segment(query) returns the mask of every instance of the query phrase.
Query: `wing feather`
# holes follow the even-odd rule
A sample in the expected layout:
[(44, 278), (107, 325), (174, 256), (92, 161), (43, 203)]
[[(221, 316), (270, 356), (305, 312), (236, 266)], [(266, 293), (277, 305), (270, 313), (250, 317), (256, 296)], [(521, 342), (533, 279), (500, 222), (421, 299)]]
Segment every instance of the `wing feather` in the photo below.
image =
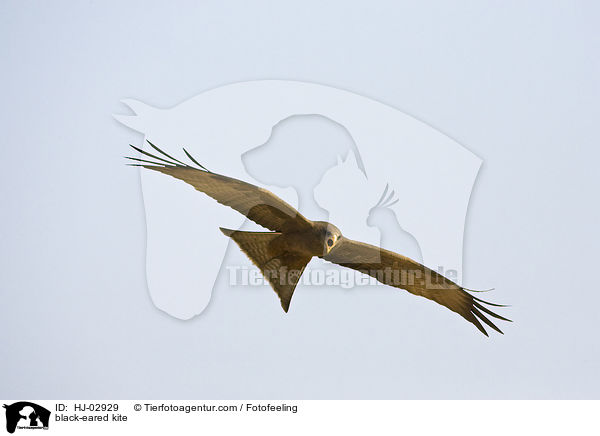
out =
[(304, 217), (293, 207), (269, 191), (246, 182), (214, 173), (207, 170), (186, 152), (187, 156), (202, 169), (186, 165), (167, 154), (149, 142), (154, 149), (161, 153), (163, 157), (157, 156), (133, 146), (131, 147), (147, 156), (160, 161), (156, 162), (137, 158), (128, 158), (137, 162), (141, 162), (139, 166), (168, 175), (181, 180), (191, 185), (197, 190), (206, 194), (222, 204), (228, 206), (241, 213), (256, 223), (268, 229), (279, 232), (305, 229), (311, 227), (311, 222)]
[(501, 306), (483, 301), (474, 297), (463, 288), (442, 275), (407, 257), (372, 245), (345, 238), (341, 238), (328, 255), (323, 256), (324, 260), (362, 272), (375, 278), (384, 284), (403, 289), (411, 293), (434, 301), (457, 313), (476, 326), (483, 334), (488, 335), (480, 321), (502, 334), (500, 329), (495, 325), (482, 313), (506, 321), (510, 320), (494, 313), (490, 310), (484, 307), (481, 303), (493, 306)]

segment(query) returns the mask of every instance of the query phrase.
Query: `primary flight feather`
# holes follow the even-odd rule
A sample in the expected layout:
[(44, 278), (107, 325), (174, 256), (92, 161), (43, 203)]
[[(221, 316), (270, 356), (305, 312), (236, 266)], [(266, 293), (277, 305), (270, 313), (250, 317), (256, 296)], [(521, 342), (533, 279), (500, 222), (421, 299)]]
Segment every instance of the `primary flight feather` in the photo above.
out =
[(477, 327), (483, 334), (488, 335), (481, 322), (502, 334), (500, 330), (487, 316), (506, 321), (511, 321), (491, 311), (487, 306), (504, 307), (497, 304), (487, 302), (471, 295), (467, 290), (438, 273), (405, 256), (368, 244), (345, 238), (337, 227), (328, 222), (308, 220), (293, 207), (269, 191), (242, 181), (211, 172), (202, 166), (184, 149), (185, 153), (198, 168), (186, 164), (176, 159), (148, 141), (159, 155), (150, 153), (134, 146), (130, 146), (152, 160), (128, 157), (137, 163), (131, 164), (162, 173), (184, 181), (224, 205), (229, 206), (271, 232), (251, 232), (220, 229), (224, 234), (234, 240), (241, 249), (260, 270), (278, 295), (283, 309), (287, 312), (296, 286), (308, 262), (315, 257), (368, 274), (384, 284), (403, 289), (411, 293), (434, 301), (457, 313)]

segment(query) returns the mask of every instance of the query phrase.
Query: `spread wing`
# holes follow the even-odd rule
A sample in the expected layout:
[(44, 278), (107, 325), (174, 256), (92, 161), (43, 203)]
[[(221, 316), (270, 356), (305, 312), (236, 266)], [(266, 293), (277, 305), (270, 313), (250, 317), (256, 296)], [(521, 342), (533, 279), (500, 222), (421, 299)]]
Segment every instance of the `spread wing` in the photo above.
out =
[(138, 162), (133, 166), (139, 166), (166, 174), (181, 180), (191, 185), (197, 190), (203, 192), (222, 204), (230, 207), (241, 213), (256, 223), (268, 229), (279, 232), (308, 228), (312, 224), (294, 208), (290, 205), (269, 191), (251, 184), (232, 178), (210, 172), (200, 164), (184, 149), (185, 154), (200, 168), (192, 167), (174, 158), (163, 151), (149, 141), (147, 141), (161, 156), (152, 154), (131, 145), (131, 147), (155, 161), (129, 157), (128, 159)]
[(476, 326), (487, 337), (487, 333), (480, 321), (502, 334), (502, 331), (487, 318), (484, 313), (492, 317), (507, 321), (511, 321), (487, 309), (484, 305), (500, 307), (504, 306), (487, 302), (471, 295), (465, 289), (438, 273), (402, 255), (368, 244), (342, 238), (336, 244), (330, 252), (322, 258), (330, 262), (368, 274), (384, 284), (404, 289), (411, 293), (434, 301), (457, 313)]

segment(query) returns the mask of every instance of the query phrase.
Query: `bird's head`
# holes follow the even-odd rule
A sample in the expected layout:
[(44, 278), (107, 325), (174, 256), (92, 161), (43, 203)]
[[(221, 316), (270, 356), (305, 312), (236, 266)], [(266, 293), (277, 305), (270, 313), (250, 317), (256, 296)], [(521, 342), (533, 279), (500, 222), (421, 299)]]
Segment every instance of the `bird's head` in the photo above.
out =
[(323, 248), (324, 254), (328, 254), (335, 246), (341, 238), (342, 234), (340, 230), (335, 226), (329, 223), (325, 222), (319, 222), (322, 235), (323, 244)]

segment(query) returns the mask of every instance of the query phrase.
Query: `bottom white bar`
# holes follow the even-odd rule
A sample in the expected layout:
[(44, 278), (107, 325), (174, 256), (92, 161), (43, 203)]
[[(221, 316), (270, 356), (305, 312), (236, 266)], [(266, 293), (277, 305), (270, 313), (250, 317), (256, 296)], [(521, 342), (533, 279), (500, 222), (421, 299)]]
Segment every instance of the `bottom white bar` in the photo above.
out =
[(17, 435), (24, 436), (37, 429), (36, 435), (87, 435), (104, 434), (118, 435), (164, 433), (168, 434), (253, 435), (357, 434), (460, 435), (522, 435), (541, 434), (600, 434), (597, 419), (600, 401), (341, 401), (225, 400), (221, 401), (203, 400), (184, 401), (174, 400), (91, 401), (51, 400), (4, 400), (3, 432), (12, 428)]

